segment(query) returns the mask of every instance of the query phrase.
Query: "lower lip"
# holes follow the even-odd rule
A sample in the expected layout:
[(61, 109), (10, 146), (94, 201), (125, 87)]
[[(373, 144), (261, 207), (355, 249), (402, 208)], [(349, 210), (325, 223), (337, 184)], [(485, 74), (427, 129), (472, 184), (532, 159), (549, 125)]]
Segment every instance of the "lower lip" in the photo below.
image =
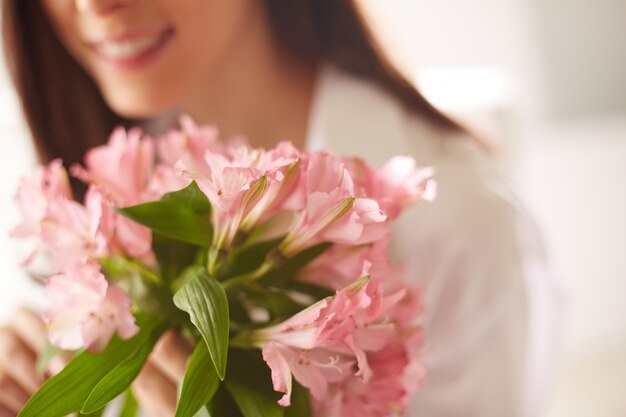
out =
[(155, 60), (164, 50), (174, 34), (174, 30), (169, 30), (164, 33), (160, 40), (151, 48), (137, 55), (127, 58), (119, 59), (115, 59), (103, 54), (96, 50), (97, 56), (108, 66), (120, 70), (136, 70), (145, 67)]

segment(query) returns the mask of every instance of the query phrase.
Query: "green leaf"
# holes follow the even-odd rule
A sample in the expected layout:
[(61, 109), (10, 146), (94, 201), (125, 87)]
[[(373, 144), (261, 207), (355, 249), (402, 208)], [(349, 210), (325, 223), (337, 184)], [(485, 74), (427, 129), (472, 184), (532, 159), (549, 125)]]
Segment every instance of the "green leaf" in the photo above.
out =
[(218, 278), (224, 280), (236, 276), (252, 272), (261, 266), (270, 252), (277, 247), (284, 240), (284, 236), (279, 238), (247, 245), (240, 246), (231, 251), (223, 264), (220, 268)]
[(186, 242), (203, 246), (210, 246), (212, 239), (212, 227), (209, 216), (195, 212), (191, 207), (179, 202), (173, 201), (156, 201), (129, 207), (116, 209), (116, 211), (125, 216), (138, 223), (148, 227), (154, 231), (170, 238)]
[(248, 351), (237, 349), (231, 349), (229, 360), (228, 372), (224, 381), (226, 388), (245, 417), (283, 417), (285, 409), (276, 403), (281, 395), (273, 391), (270, 369), (263, 360), (259, 351)]
[(209, 200), (197, 185), (196, 181), (192, 181), (188, 186), (178, 191), (167, 193), (162, 196), (161, 201), (167, 201), (179, 203), (189, 207), (195, 212), (209, 217), (211, 213), (211, 205)]
[(129, 389), (126, 393), (123, 404), (119, 413), (119, 417), (136, 417), (138, 410), (138, 404), (136, 399), (131, 390)]
[(175, 417), (192, 417), (209, 402), (219, 387), (220, 381), (213, 364), (206, 345), (203, 341), (199, 341), (196, 346), (188, 364), (183, 383), (179, 401), (176, 410)]
[(85, 401), (99, 382), (116, 366), (123, 362), (143, 345), (156, 327), (158, 323), (146, 320), (138, 320), (141, 331), (131, 339), (122, 340), (115, 335), (106, 348), (95, 355), (85, 350), (79, 354), (59, 373), (47, 381), (31, 398), (21, 411), (18, 417), (62, 417), (74, 412), (80, 412)]
[(309, 391), (302, 386), (294, 378), (292, 385), (291, 401), (291, 405), (285, 409), (285, 417), (312, 417), (312, 411), (310, 401), (310, 396)]
[(165, 329), (161, 326), (153, 331), (145, 338), (144, 342), (136, 351), (132, 353), (122, 362), (118, 365), (112, 368), (110, 372), (96, 385), (83, 405), (81, 412), (88, 414), (100, 409), (127, 389), (138, 375), (153, 349), (158, 339)]
[(201, 269), (195, 278), (182, 287), (174, 296), (174, 303), (182, 310), (189, 313), (192, 322), (200, 332), (206, 342), (210, 356), (220, 379), (223, 380), (226, 372), (229, 332), (229, 308), (226, 294), (220, 283), (215, 279), (209, 276), (205, 269)]
[(81, 413), (83, 412), (78, 413), (78, 416), (81, 417), (101, 417), (104, 413), (106, 409), (106, 407), (103, 407), (91, 413)]
[(267, 286), (272, 286), (281, 287), (292, 281), (297, 271), (301, 269), (320, 255), (333, 244), (332, 243), (324, 242), (311, 247), (284, 261), (282, 265), (270, 271), (258, 280)]
[(200, 247), (196, 245), (169, 238), (154, 231), (152, 239), (152, 249), (155, 254), (159, 268), (160, 274), (164, 282), (170, 285), (179, 277), (186, 268), (195, 263)]

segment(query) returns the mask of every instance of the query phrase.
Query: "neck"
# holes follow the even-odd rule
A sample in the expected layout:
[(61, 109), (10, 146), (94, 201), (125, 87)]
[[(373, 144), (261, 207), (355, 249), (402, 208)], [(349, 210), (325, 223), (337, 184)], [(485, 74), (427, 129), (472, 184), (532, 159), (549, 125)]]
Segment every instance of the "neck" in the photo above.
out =
[(248, 137), (252, 146), (268, 148), (275, 146), (279, 141), (288, 140), (298, 147), (303, 148), (305, 144), (310, 109), (316, 75), (316, 69), (294, 59), (283, 52), (272, 38), (266, 19), (257, 19), (257, 23), (248, 27), (245, 34), (239, 37), (224, 58), (206, 78), (206, 82), (190, 93), (182, 106), (182, 110), (190, 115), (199, 123), (216, 125), (220, 131), (221, 137), (226, 138), (241, 135)]

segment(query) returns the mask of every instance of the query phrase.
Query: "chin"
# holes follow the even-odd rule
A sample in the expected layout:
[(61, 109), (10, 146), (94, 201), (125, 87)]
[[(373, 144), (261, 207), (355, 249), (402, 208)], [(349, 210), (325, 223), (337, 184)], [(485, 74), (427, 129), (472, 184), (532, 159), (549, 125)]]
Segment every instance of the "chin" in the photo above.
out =
[(105, 95), (105, 101), (112, 111), (124, 118), (129, 119), (152, 119), (162, 114), (175, 107), (176, 103), (163, 97), (158, 97), (148, 94), (144, 94), (138, 92), (133, 94), (121, 94)]

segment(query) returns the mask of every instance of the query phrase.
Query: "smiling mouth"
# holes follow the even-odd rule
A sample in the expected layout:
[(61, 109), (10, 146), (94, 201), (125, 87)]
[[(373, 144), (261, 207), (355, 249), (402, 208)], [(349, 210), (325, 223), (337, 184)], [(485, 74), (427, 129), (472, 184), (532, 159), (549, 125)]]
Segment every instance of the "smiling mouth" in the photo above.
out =
[(156, 55), (173, 35), (175, 30), (169, 28), (156, 34), (141, 36), (137, 36), (115, 39), (106, 40), (94, 43), (90, 45), (99, 57), (110, 63), (125, 66), (133, 66), (144, 63), (148, 59)]

